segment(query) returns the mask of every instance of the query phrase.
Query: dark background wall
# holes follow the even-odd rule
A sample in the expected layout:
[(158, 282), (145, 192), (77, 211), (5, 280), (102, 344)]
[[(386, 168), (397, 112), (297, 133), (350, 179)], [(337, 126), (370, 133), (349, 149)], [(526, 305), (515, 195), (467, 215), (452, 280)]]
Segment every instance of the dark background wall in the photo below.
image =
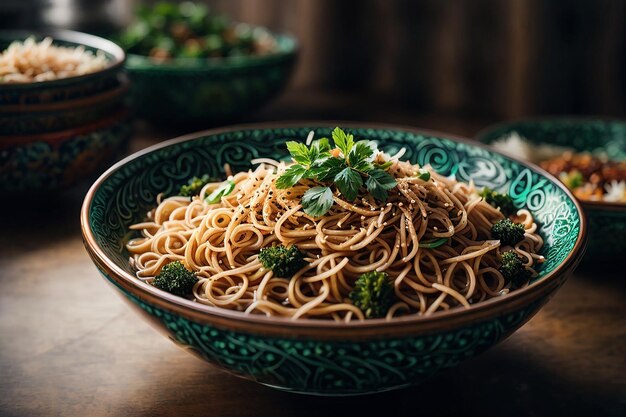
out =
[[(626, 6), (625, 0), (261, 0), (208, 0), (210, 5), (238, 20), (264, 25), (276, 30), (292, 32), (300, 39), (302, 50), (300, 64), (291, 87), (304, 90), (339, 90), (363, 95), (374, 101), (378, 98), (421, 111), (483, 116), (491, 118), (511, 118), (540, 114), (590, 114), (623, 117), (626, 113)], [(0, 23), (1, 27), (39, 24), (34, 9), (45, 15), (41, 20), (54, 24), (90, 30), (101, 30), (111, 23), (121, 27), (128, 21), (134, 2), (119, 0), (34, 0), (29, 1), (1, 0)], [(63, 18), (64, 7), (73, 14), (73, 19)]]

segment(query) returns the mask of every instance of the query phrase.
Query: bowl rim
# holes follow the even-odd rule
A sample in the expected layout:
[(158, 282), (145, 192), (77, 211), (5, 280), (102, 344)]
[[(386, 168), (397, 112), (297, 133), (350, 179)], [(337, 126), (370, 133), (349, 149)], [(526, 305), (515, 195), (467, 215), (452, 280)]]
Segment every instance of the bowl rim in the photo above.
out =
[(0, 92), (3, 90), (12, 90), (31, 89), (39, 87), (43, 88), (63, 85), (69, 83), (84, 81), (94, 78), (98, 78), (103, 74), (116, 72), (122, 69), (126, 58), (126, 54), (120, 46), (110, 40), (94, 35), (82, 32), (63, 29), (50, 28), (48, 29), (26, 30), (0, 30), (0, 39), (5, 39), (22, 40), (32, 36), (38, 38), (50, 37), (55, 41), (61, 41), (76, 44), (76, 46), (83, 45), (100, 50), (112, 56), (111, 60), (105, 68), (85, 74), (70, 77), (60, 78), (53, 80), (24, 83), (0, 83)]
[(129, 80), (123, 79), (116, 87), (91, 95), (74, 99), (51, 103), (23, 104), (0, 105), (0, 112), (4, 116), (19, 116), (43, 113), (70, 111), (76, 111), (78, 108), (83, 109), (119, 99), (129, 92), (131, 84)]
[(580, 225), (576, 243), (563, 262), (539, 280), (504, 297), (496, 297), (471, 306), (467, 309), (453, 309), (426, 316), (411, 315), (398, 317), (388, 321), (383, 318), (345, 323), (326, 320), (292, 320), (287, 318), (250, 314), (213, 307), (172, 295), (139, 280), (116, 265), (97, 244), (89, 220), (89, 213), (95, 193), (108, 178), (126, 164), (157, 150), (202, 137), (245, 130), (308, 127), (313, 129), (339, 125), (348, 128), (365, 128), (401, 131), (415, 134), (432, 136), (478, 147), (500, 154), (488, 146), (460, 136), (395, 124), (313, 120), (305, 121), (273, 122), (242, 124), (190, 133), (151, 146), (130, 155), (113, 165), (97, 179), (86, 194), (80, 213), (81, 230), (85, 247), (96, 266), (114, 284), (137, 298), (197, 322), (206, 323), (228, 329), (279, 336), (303, 336), (334, 339), (359, 338), (377, 336), (439, 332), (447, 328), (454, 328), (477, 321), (491, 319), (518, 308), (526, 307), (559, 287), (580, 261), (586, 245), (587, 225), (585, 216), (578, 202), (563, 184), (544, 170), (532, 164), (507, 155), (503, 156), (546, 177), (562, 190), (572, 202), (578, 214)]
[(293, 35), (287, 32), (279, 33), (271, 32), (275, 37), (290, 42), (290, 46), (284, 50), (279, 50), (263, 55), (250, 55), (238, 57), (227, 57), (221, 58), (217, 57), (199, 58), (176, 57), (163, 62), (158, 62), (153, 60), (148, 56), (132, 53), (127, 53), (128, 60), (125, 65), (128, 71), (133, 72), (163, 71), (164, 72), (200, 72), (218, 70), (235, 69), (267, 64), (297, 55), (300, 50), (300, 45), (298, 39)]
[[(609, 124), (620, 124), (626, 126), (626, 120), (618, 117), (585, 115), (586, 116), (566, 115), (558, 116), (543, 116), (513, 119), (501, 121), (490, 125), (478, 131), (473, 137), (477, 141), (483, 144), (491, 145), (493, 141), (486, 142), (487, 135), (502, 128), (509, 127), (518, 124), (533, 124), (555, 122), (569, 122), (578, 124), (582, 124), (592, 122), (601, 122)], [(595, 201), (580, 200), (576, 198), (583, 208), (597, 210), (616, 212), (626, 212), (626, 202), (617, 202)], [(515, 156), (505, 151), (498, 151), (510, 158)]]

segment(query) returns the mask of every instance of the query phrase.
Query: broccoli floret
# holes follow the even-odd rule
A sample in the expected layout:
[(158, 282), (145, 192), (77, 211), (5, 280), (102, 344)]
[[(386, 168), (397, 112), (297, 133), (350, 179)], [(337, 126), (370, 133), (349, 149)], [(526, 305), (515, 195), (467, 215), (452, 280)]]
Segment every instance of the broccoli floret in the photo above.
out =
[(164, 266), (159, 274), (152, 280), (152, 285), (160, 289), (180, 296), (184, 296), (192, 293), (192, 288), (198, 280), (193, 272), (186, 269), (182, 263), (178, 261), (174, 261)]
[(356, 281), (355, 286), (348, 296), (353, 304), (363, 312), (366, 318), (377, 318), (384, 317), (394, 301), (394, 293), (393, 286), (386, 273), (382, 272), (373, 271), (362, 274)]
[(486, 187), (481, 191), (479, 195), (484, 198), (485, 201), (492, 206), (500, 210), (507, 217), (516, 212), (516, 209), (510, 196), (506, 194), (499, 193)]
[(530, 277), (530, 275), (524, 266), (522, 258), (514, 251), (508, 251), (501, 254), (501, 265), (499, 270), (507, 281), (511, 282), (514, 288), (520, 287), (528, 281)]
[(192, 197), (198, 195), (204, 186), (212, 180), (209, 176), (205, 174), (201, 177), (194, 177), (188, 181), (188, 184), (181, 186), (178, 195), (183, 196)]
[(290, 278), (300, 269), (306, 264), (303, 253), (295, 246), (286, 247), (282, 245), (261, 248), (258, 257), (261, 263), (265, 268), (273, 271), (274, 276), (285, 278)]
[(503, 219), (494, 224), (491, 229), (492, 236), (496, 239), (500, 240), (502, 244), (509, 245), (513, 245), (519, 242), (523, 239), (525, 231), (523, 224), (514, 223), (509, 219)]

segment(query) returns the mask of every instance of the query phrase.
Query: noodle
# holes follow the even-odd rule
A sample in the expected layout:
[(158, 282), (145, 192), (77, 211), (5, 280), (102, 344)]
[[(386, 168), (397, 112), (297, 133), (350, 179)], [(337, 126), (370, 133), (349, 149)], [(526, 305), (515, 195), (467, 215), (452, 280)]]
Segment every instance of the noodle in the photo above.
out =
[[(511, 250), (516, 252), (534, 277), (533, 264), (544, 259), (537, 253), (543, 245), (530, 211), (519, 210), (516, 217), (525, 229), (524, 239), (511, 247), (491, 238), (490, 227), (504, 218), (503, 214), (480, 198), (472, 183), (467, 185), (431, 172), (431, 180), (416, 180), (416, 167), (407, 162), (394, 161), (388, 171), (399, 183), (390, 191), (388, 202), (380, 203), (367, 195), (349, 203), (336, 193), (330, 211), (319, 218), (310, 217), (302, 210), (301, 195), (315, 183), (307, 179), (288, 189), (277, 189), (274, 182), (287, 168), (286, 163), (262, 159), (257, 169), (234, 174), (234, 190), (215, 204), (208, 204), (203, 199), (220, 185), (212, 182), (204, 186), (199, 196), (191, 198), (171, 197), (162, 199), (146, 220), (130, 228), (141, 232), (141, 237), (130, 240), (127, 245), (139, 280), (150, 282), (165, 264), (178, 260), (195, 272), (199, 280), (193, 289), (194, 300), (202, 304), (254, 314), (288, 317), (293, 319), (320, 318), (339, 321), (364, 320), (364, 313), (351, 303), (348, 296), (358, 276), (369, 271), (385, 271), (391, 278), (396, 299), (386, 314), (386, 320), (405, 314), (427, 315), (457, 307), (466, 308), (478, 302), (507, 294), (513, 288), (498, 269), (500, 253)], [(274, 277), (273, 272), (263, 267), (258, 256), (259, 250), (279, 243), (288, 246), (295, 245), (305, 253), (306, 264), (289, 279)], [(441, 238), (448, 240), (441, 246), (432, 248), (424, 243)]]

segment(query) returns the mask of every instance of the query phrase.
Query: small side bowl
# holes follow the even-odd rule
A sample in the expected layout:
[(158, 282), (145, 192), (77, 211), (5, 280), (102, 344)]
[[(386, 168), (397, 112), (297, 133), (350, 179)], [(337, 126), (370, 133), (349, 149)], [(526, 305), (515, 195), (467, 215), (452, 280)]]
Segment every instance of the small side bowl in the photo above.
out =
[[(477, 134), (475, 138), (479, 141), (487, 144), (491, 144), (501, 138), (515, 132), (534, 144), (546, 144), (570, 147), (581, 152), (591, 152), (599, 150), (607, 153), (610, 158), (619, 160), (626, 159), (626, 121), (589, 118), (562, 117), (558, 118), (525, 119), (502, 123), (488, 127)], [(626, 254), (626, 203), (592, 202), (580, 201), (589, 222), (589, 243), (585, 261), (597, 260), (614, 261), (623, 258)]]
[(266, 55), (219, 58), (177, 58), (164, 62), (157, 62), (148, 57), (129, 54), (126, 66), (132, 83), (131, 90), (131, 99), (134, 112), (137, 116), (158, 124), (188, 124), (205, 127), (229, 121), (233, 121), (257, 109), (280, 92), (287, 82), (296, 62), (298, 51), (298, 46), (295, 38), (285, 35), (276, 35), (277, 43), (277, 51)]
[(51, 191), (68, 187), (89, 176), (100, 172), (117, 156), (131, 135), (131, 127), (128, 108), (123, 107), (110, 116), (85, 126), (57, 132), (26, 136), (0, 136), (0, 191), (19, 192), (30, 190)]
[(0, 31), (0, 50), (4, 50), (11, 43), (17, 40), (22, 41), (33, 35), (39, 41), (48, 36), (53, 39), (53, 44), (73, 47), (84, 46), (86, 50), (95, 51), (102, 50), (110, 63), (107, 67), (99, 71), (79, 76), (47, 81), (28, 83), (0, 83), (0, 112), (8, 111), (3, 106), (21, 106), (21, 110), (25, 111), (29, 105), (36, 104), (55, 103), (82, 98), (114, 88), (120, 84), (125, 58), (125, 53), (118, 45), (106, 39), (84, 33), (71, 31), (54, 29), (43, 32), (37, 31)]
[(547, 260), (539, 268), (539, 275), (529, 286), (506, 295), (475, 304), (468, 309), (457, 308), (427, 316), (404, 316), (388, 321), (377, 319), (353, 323), (342, 323), (320, 320), (296, 320), (247, 314), (208, 306), (166, 293), (136, 278), (125, 245), (129, 237), (128, 226), (144, 219), (160, 192), (169, 193), (184, 184), (190, 176), (205, 174), (222, 176), (225, 162), (235, 171), (249, 169), (251, 159), (260, 157), (279, 158), (286, 156), (285, 140), (303, 140), (312, 129), (319, 136), (329, 136), (335, 123), (309, 122), (241, 126), (197, 133), (163, 143), (137, 153), (117, 163), (98, 179), (87, 194), (81, 212), (81, 226), (86, 249), (102, 275), (133, 308), (165, 335), (186, 350), (228, 372), (281, 390), (320, 395), (355, 395), (396, 389), (419, 383), (431, 376), (478, 354), (504, 339), (526, 322), (550, 299), (576, 266), (584, 250), (586, 225), (581, 209), (569, 191), (557, 180), (539, 168), (500, 154), (482, 145), (444, 134), (390, 126), (377, 126), (349, 123), (341, 124), (357, 137), (377, 140), (390, 154), (406, 148), (405, 158), (415, 163), (430, 163), (437, 172), (466, 182), (471, 178), (480, 186), (517, 190), (516, 202), (527, 207), (537, 220), (546, 243), (542, 251)]

